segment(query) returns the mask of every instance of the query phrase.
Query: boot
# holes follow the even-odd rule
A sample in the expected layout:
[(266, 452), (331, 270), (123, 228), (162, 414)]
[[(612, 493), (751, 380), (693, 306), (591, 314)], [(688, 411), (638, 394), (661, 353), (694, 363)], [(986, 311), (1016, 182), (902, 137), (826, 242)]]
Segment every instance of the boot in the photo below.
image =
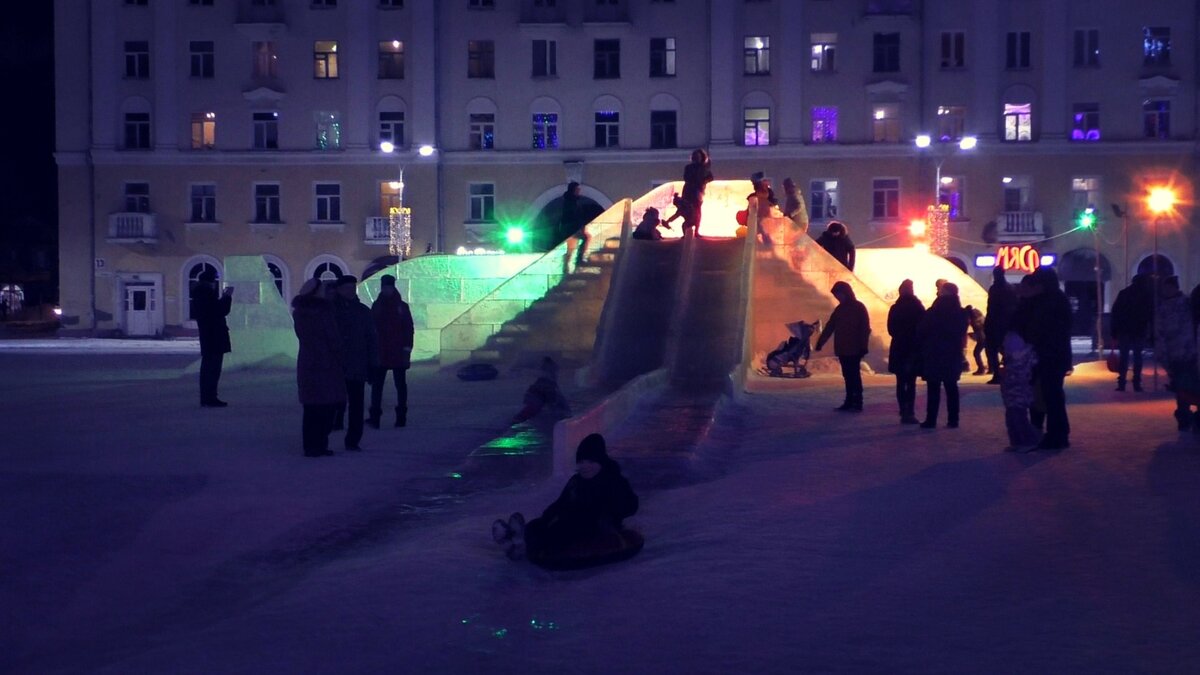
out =
[(365, 421), (366, 425), (372, 428), (379, 429), (381, 420), (382, 410), (374, 407), (369, 410), (369, 416)]
[(398, 406), (395, 408), (396, 416), (395, 427), (405, 427), (407, 421), (406, 417), (407, 413), (407, 408), (404, 406)]

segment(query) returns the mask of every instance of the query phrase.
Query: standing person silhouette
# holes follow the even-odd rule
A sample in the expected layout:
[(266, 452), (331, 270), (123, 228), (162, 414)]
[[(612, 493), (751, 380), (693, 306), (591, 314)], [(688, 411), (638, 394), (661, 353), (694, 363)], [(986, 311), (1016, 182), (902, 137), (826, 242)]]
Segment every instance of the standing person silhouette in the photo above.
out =
[(902, 425), (920, 423), (915, 414), (916, 381), (920, 371), (920, 348), (917, 336), (918, 327), (925, 313), (925, 306), (915, 294), (912, 280), (906, 279), (899, 285), (898, 298), (889, 311), (887, 322), (888, 332), (892, 339), (889, 350), (888, 371), (896, 375), (896, 393)]
[(192, 306), (198, 328), (201, 357), (200, 376), (200, 406), (205, 407), (226, 407), (227, 403), (218, 398), (218, 386), (225, 354), (231, 352), (231, 343), (226, 317), (231, 313), (233, 286), (226, 287), (219, 295), (217, 289), (218, 285), (216, 272), (210, 268), (201, 273), (192, 295)]
[(842, 405), (834, 409), (843, 412), (863, 412), (863, 387), (860, 363), (868, 352), (869, 338), (871, 332), (869, 314), (864, 304), (857, 300), (851, 286), (844, 281), (838, 281), (832, 287), (830, 292), (839, 302), (821, 333), (815, 347), (815, 351), (820, 351), (827, 340), (833, 337), (835, 355), (838, 359), (845, 384), (845, 399)]
[(944, 388), (946, 392), (947, 412), (947, 428), (957, 428), (959, 424), (959, 400), (958, 381), (962, 373), (961, 360), (967, 337), (968, 319), (960, 302), (957, 285), (947, 282), (940, 285), (937, 297), (922, 319), (917, 330), (922, 362), (921, 371), (927, 385), (926, 419), (919, 425), (923, 429), (936, 429), (940, 403), (940, 392)]
[(682, 226), (683, 236), (687, 236), (690, 229), (693, 236), (699, 236), (703, 200), (707, 184), (713, 180), (709, 155), (704, 149), (698, 148), (692, 152), (691, 161), (684, 169), (684, 184), (682, 194), (675, 199), (676, 212), (665, 222), (669, 223), (678, 217), (682, 217), (684, 222)]
[(576, 268), (585, 260), (590, 237), (586, 229), (586, 218), (580, 201), (581, 193), (581, 185), (577, 182), (573, 181), (568, 184), (562, 198), (562, 206), (560, 216), (560, 231), (566, 233), (568, 244), (566, 256), (564, 260), (564, 274), (568, 273), (570, 259), (574, 256)]

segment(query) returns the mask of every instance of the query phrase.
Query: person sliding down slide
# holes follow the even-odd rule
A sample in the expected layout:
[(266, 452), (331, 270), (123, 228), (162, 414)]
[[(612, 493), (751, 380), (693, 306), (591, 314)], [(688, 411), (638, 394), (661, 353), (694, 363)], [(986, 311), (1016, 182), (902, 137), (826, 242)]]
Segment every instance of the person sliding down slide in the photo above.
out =
[(509, 558), (515, 560), (525, 557), (536, 564), (552, 569), (574, 569), (626, 559), (639, 551), (644, 543), (640, 534), (622, 527), (623, 520), (638, 512), (639, 500), (622, 474), (619, 465), (608, 456), (604, 439), (600, 434), (590, 434), (579, 444), (576, 455), (577, 471), (569, 480), (558, 499), (545, 509), (541, 517), (526, 523), (521, 513), (514, 513), (508, 521), (496, 520), (492, 527), (493, 539), (504, 547)]

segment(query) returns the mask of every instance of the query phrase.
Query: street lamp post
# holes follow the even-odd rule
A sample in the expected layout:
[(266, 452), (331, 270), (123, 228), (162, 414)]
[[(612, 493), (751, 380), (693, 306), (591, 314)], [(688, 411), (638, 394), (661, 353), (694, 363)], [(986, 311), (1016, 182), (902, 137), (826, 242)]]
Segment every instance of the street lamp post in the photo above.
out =
[[(1154, 282), (1153, 305), (1156, 324), (1159, 313), (1159, 297), (1160, 289), (1159, 266), (1159, 236), (1160, 220), (1174, 210), (1176, 199), (1174, 192), (1171, 188), (1163, 186), (1152, 187), (1146, 199), (1147, 205), (1154, 217), (1153, 224), (1153, 249), (1152, 266)], [(1158, 369), (1159, 355), (1156, 348), (1155, 358), (1154, 383), (1155, 392), (1158, 388)]]
[[(941, 206), (941, 190), (942, 178), (941, 173), (942, 165), (949, 156), (951, 151), (944, 151), (935, 156), (935, 185), (931, 205), (935, 209)], [(958, 149), (965, 151), (973, 150), (977, 145), (978, 139), (974, 136), (964, 136), (957, 143)], [(915, 146), (920, 150), (928, 149), (933, 145), (932, 137), (928, 134), (918, 134), (914, 140)], [(935, 244), (939, 239), (938, 232), (933, 232), (932, 237)], [(946, 251), (935, 251), (941, 255), (945, 255)], [(944, 223), (940, 226), (944, 228)], [(930, 226), (934, 225), (931, 221)]]

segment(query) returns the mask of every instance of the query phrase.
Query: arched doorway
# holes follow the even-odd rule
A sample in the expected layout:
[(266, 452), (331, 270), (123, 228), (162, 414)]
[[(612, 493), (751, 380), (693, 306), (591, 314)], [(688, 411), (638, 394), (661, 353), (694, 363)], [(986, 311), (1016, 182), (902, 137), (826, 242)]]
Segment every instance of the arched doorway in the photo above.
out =
[[(566, 183), (545, 192), (531, 204), (531, 215), (526, 219), (533, 249), (545, 251), (553, 248), (573, 233), (563, 231), (559, 224), (562, 207), (562, 201), (566, 188)], [(579, 200), (585, 222), (590, 221), (610, 207), (612, 203), (604, 194), (586, 185), (581, 185), (581, 195)]]
[[(1105, 256), (1101, 253), (1097, 264), (1096, 250), (1089, 248), (1080, 248), (1065, 253), (1058, 264), (1058, 273), (1066, 294), (1071, 303), (1072, 317), (1072, 336), (1084, 336), (1092, 338), (1094, 347), (1096, 339), (1096, 320), (1098, 309), (1102, 310), (1107, 298), (1106, 286), (1112, 279), (1111, 266)], [(1096, 267), (1098, 263), (1100, 271), (1099, 296), (1097, 292)]]
[(1157, 257), (1157, 272), (1160, 278), (1165, 278), (1175, 275), (1174, 265), (1169, 258), (1160, 254), (1153, 254), (1145, 257), (1139, 262), (1136, 272), (1138, 274), (1155, 275), (1155, 260)]

